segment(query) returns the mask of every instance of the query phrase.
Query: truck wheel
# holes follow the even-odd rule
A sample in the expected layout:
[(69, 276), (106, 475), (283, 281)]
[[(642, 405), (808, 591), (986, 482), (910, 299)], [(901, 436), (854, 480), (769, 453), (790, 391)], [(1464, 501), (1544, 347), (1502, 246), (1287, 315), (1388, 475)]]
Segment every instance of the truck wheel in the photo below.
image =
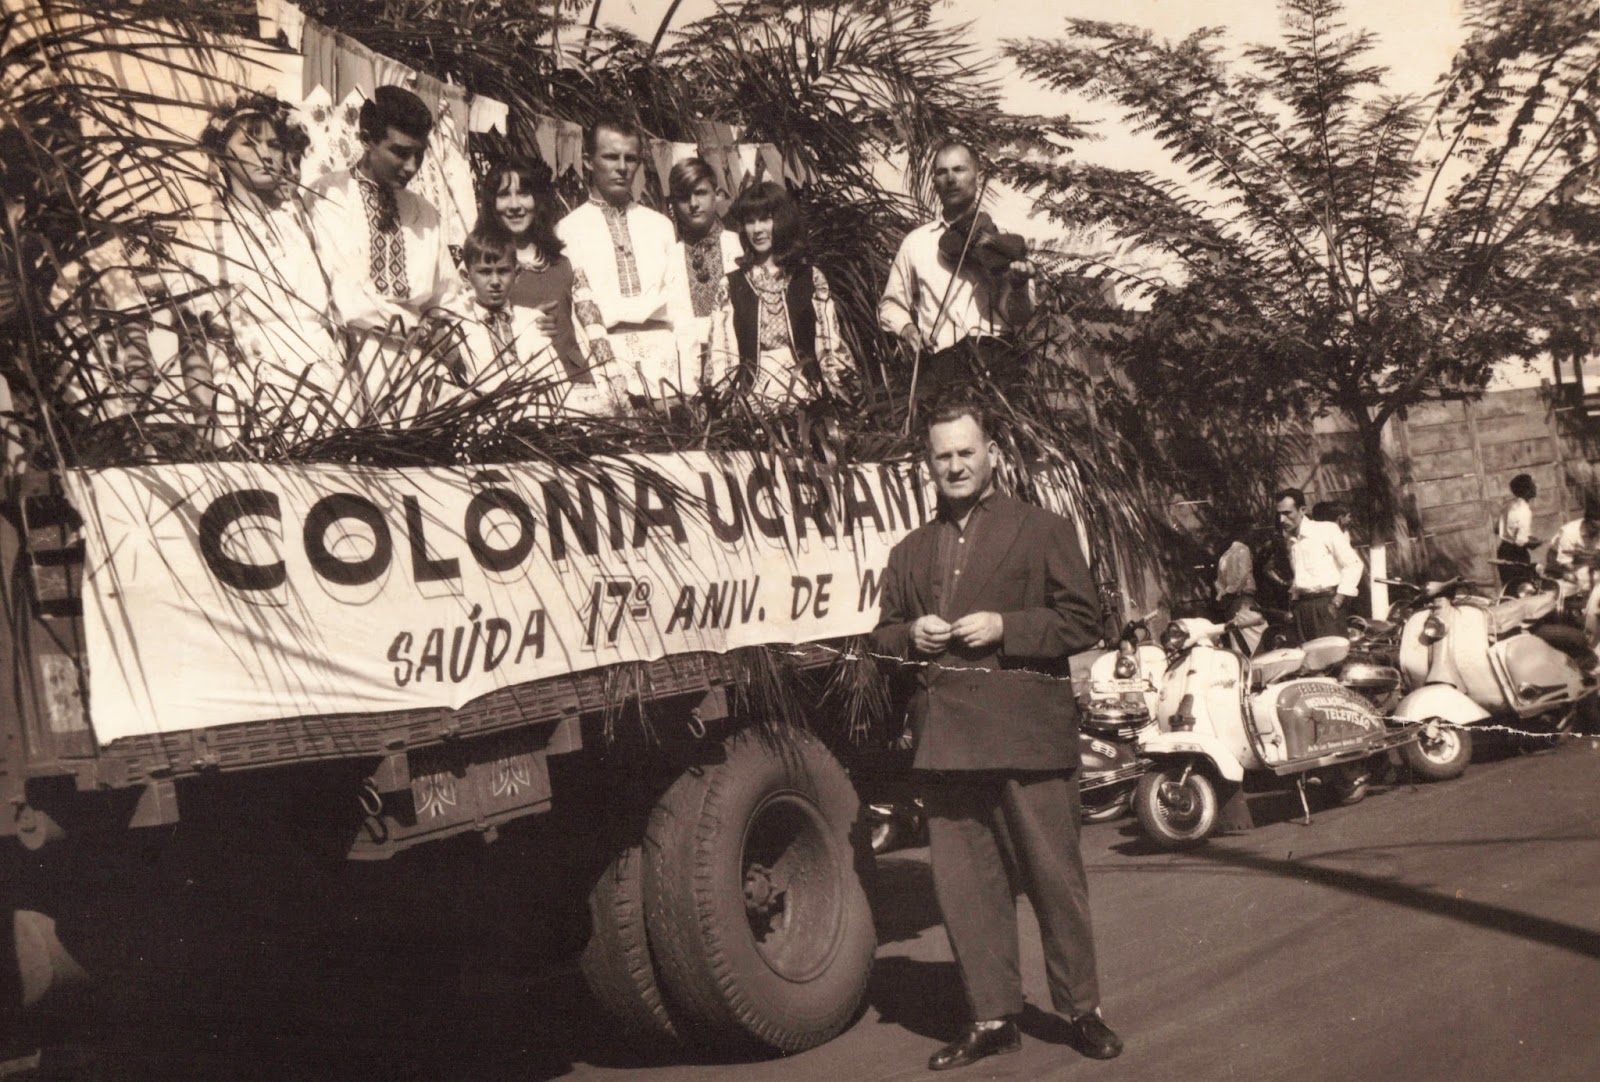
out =
[(1451, 780), (1463, 774), (1473, 754), (1471, 733), (1463, 728), (1439, 722), (1436, 727), (1436, 735), (1430, 738), (1425, 730), (1416, 742), (1406, 744), (1401, 749), (1402, 756), (1415, 774), (1426, 780), (1435, 781)]
[(621, 1030), (626, 1039), (648, 1046), (660, 1046), (676, 1041), (677, 1033), (663, 1001), (647, 939), (647, 925), (644, 908), (643, 855), (639, 844), (623, 847), (605, 869), (588, 896), (591, 934), (580, 956), (580, 969), (595, 1001), (605, 1015)]
[(856, 870), (858, 858), (870, 864), (865, 830), (854, 831), (860, 803), (844, 770), (815, 738), (797, 730), (775, 735), (743, 730), (724, 741), (725, 760), (689, 770), (679, 777), (653, 810), (645, 841), (645, 898), (650, 940), (668, 996), (686, 1036), (705, 1043), (747, 1045), (753, 1042), (785, 1052), (805, 1050), (836, 1036), (856, 1017), (864, 998), (876, 941), (870, 908)]
[(1215, 829), (1218, 822), (1219, 805), (1216, 790), (1209, 777), (1198, 770), (1174, 763), (1157, 767), (1142, 776), (1134, 795), (1135, 812), (1139, 822), (1148, 837), (1163, 849), (1174, 850), (1200, 845)]

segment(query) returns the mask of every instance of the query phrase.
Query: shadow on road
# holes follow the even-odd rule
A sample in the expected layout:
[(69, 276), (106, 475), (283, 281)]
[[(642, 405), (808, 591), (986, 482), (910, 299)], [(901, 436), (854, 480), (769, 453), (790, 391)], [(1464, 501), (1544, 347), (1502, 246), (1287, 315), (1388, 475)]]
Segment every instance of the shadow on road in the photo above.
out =
[(868, 1002), (878, 1011), (880, 1024), (900, 1026), (913, 1033), (941, 1041), (954, 1040), (969, 1012), (954, 961), (928, 962), (901, 957), (887, 957), (876, 960), (868, 986)]
[(869, 894), (880, 946), (916, 938), (922, 932), (942, 923), (934, 894), (931, 870), (926, 859), (891, 856), (878, 858)]
[(1273, 858), (1218, 846), (1198, 848), (1187, 855), (1191, 858), (1294, 879), (1431, 914), (1553, 946), (1572, 953), (1600, 959), (1600, 931), (1528, 914), (1501, 906), (1460, 898), (1385, 878), (1299, 861)]

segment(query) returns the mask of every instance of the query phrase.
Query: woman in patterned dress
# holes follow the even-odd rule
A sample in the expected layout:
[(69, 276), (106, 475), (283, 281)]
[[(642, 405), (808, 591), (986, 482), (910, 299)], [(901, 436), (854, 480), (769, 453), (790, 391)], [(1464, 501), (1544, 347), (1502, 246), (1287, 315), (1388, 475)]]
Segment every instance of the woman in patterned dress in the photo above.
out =
[(712, 325), (706, 380), (714, 393), (744, 395), (755, 410), (765, 413), (790, 408), (825, 394), (844, 395), (856, 364), (841, 338), (828, 280), (807, 260), (800, 214), (784, 187), (768, 180), (747, 188), (734, 202), (729, 216), (737, 226), (745, 253), (726, 277)]
[(219, 183), (213, 200), (183, 225), (174, 253), (187, 274), (181, 289), (175, 290), (180, 319), (180, 359), (185, 387), (203, 425), (214, 430), (221, 443), (246, 435), (291, 444), (343, 424), (353, 407), (354, 389), (346, 373), (343, 344), (333, 324), (328, 280), (313, 242), (309, 218), (300, 197), (297, 166), (308, 141), (286, 104), (268, 95), (246, 94), (212, 118), (199, 141), (217, 165)]
[(540, 329), (551, 339), (572, 389), (564, 404), (571, 413), (611, 413), (616, 409), (610, 379), (614, 363), (586, 278), (563, 253), (564, 245), (554, 230), (563, 210), (545, 167), (526, 162), (505, 162), (492, 167), (481, 190), (479, 220), (495, 219), (510, 232), (518, 247), (518, 272), (508, 295), (509, 305), (538, 309)]

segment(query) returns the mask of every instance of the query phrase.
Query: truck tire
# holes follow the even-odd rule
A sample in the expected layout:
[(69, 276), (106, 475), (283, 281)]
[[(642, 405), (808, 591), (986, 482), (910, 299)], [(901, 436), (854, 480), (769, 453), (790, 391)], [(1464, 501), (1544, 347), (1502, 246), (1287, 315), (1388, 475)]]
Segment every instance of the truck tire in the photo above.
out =
[(662, 996), (648, 942), (644, 904), (643, 855), (639, 844), (625, 845), (603, 871), (589, 895), (590, 936), (579, 958), (580, 969), (597, 1006), (620, 1031), (625, 1041), (651, 1049), (675, 1044), (677, 1033)]
[(652, 811), (645, 839), (645, 898), (650, 941), (668, 997), (684, 1037), (705, 1045), (736, 1048), (757, 1045), (784, 1052), (802, 1051), (833, 1038), (855, 1019), (863, 1002), (876, 943), (871, 911), (857, 872), (858, 860), (872, 861), (864, 823), (858, 828), (859, 800), (843, 768), (815, 738), (796, 729), (774, 734), (745, 729), (725, 740), (723, 761), (688, 770), (678, 778)]

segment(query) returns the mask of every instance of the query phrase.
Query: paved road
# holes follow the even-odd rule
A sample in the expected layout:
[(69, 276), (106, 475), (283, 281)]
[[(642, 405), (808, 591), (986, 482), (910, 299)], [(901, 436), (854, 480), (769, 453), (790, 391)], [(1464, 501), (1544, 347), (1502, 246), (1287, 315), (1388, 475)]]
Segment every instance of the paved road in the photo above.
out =
[[(1478, 762), (1457, 783), (1378, 789), (1361, 805), (1320, 812), (1310, 827), (1294, 820), (1299, 804), (1271, 793), (1251, 798), (1258, 828), (1180, 856), (1150, 851), (1131, 821), (1088, 827), (1085, 838), (1108, 1018), (1128, 1041), (1121, 1060), (1094, 1064), (1052, 1040), (1051, 1015), (1030, 1008), (1023, 1051), (964, 1070), (961, 1078), (1316, 1082), (1321, 1079), (1576, 1080), (1600, 1075), (1600, 744), (1583, 740), (1551, 752)], [(616, 1044), (589, 1011), (571, 970), (535, 973), (493, 947), (490, 935), (445, 950), (372, 932), (361, 958), (320, 959), (314, 973), (285, 974), (277, 991), (259, 996), (222, 995), (181, 1009), (150, 1003), (86, 1025), (44, 1057), (59, 1077), (77, 1077), (75, 1065), (92, 1061), (104, 1078), (193, 1077), (648, 1080), (881, 1080), (923, 1077), (926, 1057), (960, 1025), (960, 988), (932, 900), (925, 850), (883, 857), (875, 904), (881, 943), (865, 1016), (840, 1039), (804, 1055), (760, 1063), (642, 1063)], [(1031, 918), (1024, 921), (1025, 982), (1031, 1002), (1048, 1004)], [(322, 991), (308, 1000), (305, 977)]]

